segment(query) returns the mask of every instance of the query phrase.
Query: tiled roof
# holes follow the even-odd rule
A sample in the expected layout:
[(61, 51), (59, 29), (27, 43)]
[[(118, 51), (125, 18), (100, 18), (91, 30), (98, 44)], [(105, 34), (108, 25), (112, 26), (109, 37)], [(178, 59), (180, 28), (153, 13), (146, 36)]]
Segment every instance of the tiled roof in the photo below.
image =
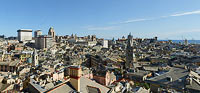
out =
[(108, 93), (108, 92), (110, 89), (104, 86), (97, 83), (96, 82), (84, 77), (81, 77), (80, 80), (80, 91), (83, 93), (88, 93), (87, 89), (87, 85), (88, 86), (99, 88), (99, 89), (101, 92), (102, 93)]

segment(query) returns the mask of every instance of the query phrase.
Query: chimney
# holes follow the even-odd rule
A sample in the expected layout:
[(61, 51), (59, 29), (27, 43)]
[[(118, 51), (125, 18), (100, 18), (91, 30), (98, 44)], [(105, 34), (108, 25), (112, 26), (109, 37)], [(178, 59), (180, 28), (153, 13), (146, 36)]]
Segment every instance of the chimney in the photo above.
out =
[(79, 92), (80, 92), (80, 78), (82, 73), (81, 68), (80, 66), (73, 66), (69, 67), (69, 70), (68, 70), (70, 78), (70, 82), (75, 89)]

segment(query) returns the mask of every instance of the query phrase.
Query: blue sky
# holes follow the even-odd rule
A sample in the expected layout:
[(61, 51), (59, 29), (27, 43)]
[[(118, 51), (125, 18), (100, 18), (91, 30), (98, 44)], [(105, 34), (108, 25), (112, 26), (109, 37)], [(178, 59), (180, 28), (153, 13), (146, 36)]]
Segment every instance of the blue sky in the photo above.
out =
[(131, 32), (134, 37), (146, 38), (157, 36), (161, 39), (191, 39), (200, 40), (200, 0), (0, 0), (0, 34), (4, 34), (7, 36), (17, 36), (17, 29), (31, 29), (35, 30), (40, 29), (42, 30), (43, 34), (47, 34), (49, 27), (53, 26), (55, 30), (57, 35), (66, 35), (77, 34), (78, 36), (82, 36), (90, 34), (95, 34), (99, 37), (101, 37), (109, 39), (113, 37), (118, 38), (123, 36), (127, 36)]

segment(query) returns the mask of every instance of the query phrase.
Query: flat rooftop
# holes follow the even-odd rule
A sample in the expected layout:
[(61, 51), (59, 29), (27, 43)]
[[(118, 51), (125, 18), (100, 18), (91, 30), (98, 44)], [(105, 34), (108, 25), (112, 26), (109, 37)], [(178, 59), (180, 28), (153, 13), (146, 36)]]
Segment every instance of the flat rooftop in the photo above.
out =
[(21, 29), (17, 30), (17, 32), (32, 32), (34, 30), (30, 29)]

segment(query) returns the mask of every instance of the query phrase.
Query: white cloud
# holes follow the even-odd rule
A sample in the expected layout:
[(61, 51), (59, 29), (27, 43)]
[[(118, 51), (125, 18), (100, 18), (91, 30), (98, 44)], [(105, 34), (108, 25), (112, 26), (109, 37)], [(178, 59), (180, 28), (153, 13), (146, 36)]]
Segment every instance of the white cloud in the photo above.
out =
[(128, 20), (121, 22), (118, 23), (122, 24), (129, 23), (138, 22), (151, 20), (153, 19), (133, 19), (132, 20)]
[(114, 25), (115, 24), (125, 24), (137, 22), (140, 22), (152, 20), (154, 19), (132, 19), (128, 20), (119, 22), (109, 23)]
[(200, 14), (200, 10), (196, 10), (198, 11), (193, 11), (189, 12), (179, 13), (171, 15), (169, 16), (183, 16), (187, 15)]
[(162, 16), (159, 18), (167, 18), (171, 16), (169, 16)]
[[(155, 20), (167, 18), (173, 17), (177, 17), (189, 15), (200, 14), (200, 10), (195, 10), (197, 11), (192, 11), (188, 12), (178, 13), (165, 16), (156, 17), (152, 18), (147, 18), (133, 19), (123, 21), (119, 22), (111, 23), (112, 25), (121, 24), (125, 24), (137, 22), (141, 22)], [(115, 30), (119, 30), (119, 27), (121, 26), (104, 26), (100, 27), (92, 26), (86, 26), (88, 27), (83, 27), (87, 29), (87, 30), (94, 31), (108, 31)], [(179, 32), (174, 32), (170, 34), (169, 32), (168, 35), (174, 35), (175, 33), (178, 34), (185, 33), (189, 33), (186, 31), (177, 31)], [(191, 31), (194, 32), (199, 32), (199, 29), (198, 31), (194, 30), (196, 31)], [(190, 30), (189, 32), (191, 32)]]
[(160, 19), (164, 18), (175, 17), (189, 15), (200, 14), (200, 10), (198, 10), (196, 11), (186, 12), (182, 13), (178, 13), (170, 15), (157, 17), (157, 18), (146, 19), (146, 18), (137, 19), (133, 19), (120, 22), (116, 23), (112, 23), (115, 24), (124, 24), (129, 23), (140, 22), (152, 20)]
[(98, 27), (93, 26), (84, 27), (87, 29), (87, 30), (94, 31), (104, 31), (113, 30), (117, 30), (119, 28), (116, 26), (112, 26)]

